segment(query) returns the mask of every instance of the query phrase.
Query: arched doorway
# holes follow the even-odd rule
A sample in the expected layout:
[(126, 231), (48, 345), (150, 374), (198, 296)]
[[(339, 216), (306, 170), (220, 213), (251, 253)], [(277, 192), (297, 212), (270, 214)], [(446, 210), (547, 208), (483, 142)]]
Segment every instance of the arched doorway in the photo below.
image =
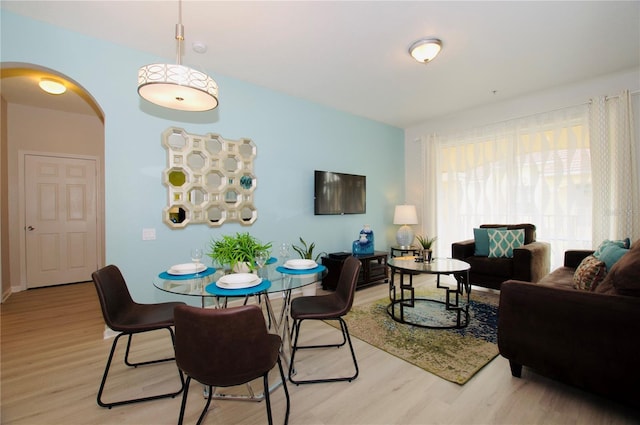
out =
[[(0, 205), (2, 213), (0, 223), (0, 248), (3, 300), (12, 292), (34, 287), (90, 280), (90, 270), (104, 264), (104, 114), (94, 98), (78, 83), (69, 77), (50, 69), (30, 63), (0, 63), (2, 110), (0, 129)], [(66, 87), (66, 92), (59, 95), (46, 94), (37, 84), (44, 78), (57, 80)], [(81, 184), (83, 173), (94, 174), (88, 186)], [(74, 226), (84, 219), (90, 223), (85, 228)], [(36, 279), (33, 270), (41, 270), (40, 276)], [(31, 221), (35, 219), (40, 221), (37, 227)], [(46, 178), (56, 176), (57, 181)]]

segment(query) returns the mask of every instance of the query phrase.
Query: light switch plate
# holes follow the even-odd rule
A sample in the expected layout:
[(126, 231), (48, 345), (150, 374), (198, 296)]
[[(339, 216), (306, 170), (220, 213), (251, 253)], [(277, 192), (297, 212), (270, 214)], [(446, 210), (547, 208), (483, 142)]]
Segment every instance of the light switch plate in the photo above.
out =
[(154, 228), (143, 228), (142, 233), (142, 240), (155, 240), (156, 238), (156, 229)]

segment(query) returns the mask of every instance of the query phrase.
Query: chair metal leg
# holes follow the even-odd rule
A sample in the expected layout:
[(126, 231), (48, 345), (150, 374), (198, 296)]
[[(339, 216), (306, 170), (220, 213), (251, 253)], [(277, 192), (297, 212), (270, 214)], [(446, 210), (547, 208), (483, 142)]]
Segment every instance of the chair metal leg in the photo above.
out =
[[(131, 343), (131, 334), (119, 333), (114, 339), (103, 375), (97, 396), (97, 402), (99, 406), (106, 407), (110, 409), (115, 406), (140, 402), (155, 400), (163, 398), (173, 398), (182, 392), (185, 388), (185, 381), (181, 370), (177, 369), (181, 383), (180, 389), (176, 392), (168, 393), (145, 397), (125, 400), (107, 403), (102, 400), (102, 397), (110, 368), (118, 341), (122, 336), (127, 335), (128, 339), (127, 348), (125, 356), (125, 364), (132, 367), (157, 363), (175, 360), (175, 358), (162, 359), (136, 363), (132, 363), (128, 362), (128, 356)], [(174, 334), (172, 328), (167, 328), (170, 333), (172, 341), (172, 347), (174, 344)]]
[(279, 357), (277, 361), (279, 369), (279, 370), (286, 399), (286, 411), (285, 416), (284, 425), (288, 425), (288, 421), (290, 412), (290, 398), (288, 390), (286, 383), (286, 379), (283, 368), (282, 363), (280, 358)]
[[(328, 382), (351, 381), (357, 378), (359, 371), (357, 361), (346, 323), (342, 318), (332, 319), (335, 320), (339, 320), (343, 339), (341, 343), (335, 344), (313, 345), (299, 346), (298, 341), (301, 325), (304, 319), (298, 319), (294, 321), (294, 328), (292, 332), (294, 335), (294, 340), (289, 368), (289, 380), (296, 385)], [(355, 372), (352, 376), (333, 378), (302, 380), (293, 380), (295, 355), (298, 349), (308, 349), (334, 347), (342, 347), (347, 341), (349, 346), (354, 365)]]
[(208, 412), (209, 407), (211, 402), (213, 392), (213, 388), (210, 384), (208, 387), (208, 396), (207, 401), (201, 414), (197, 422), (197, 425), (200, 425), (204, 419)]
[[(135, 363), (129, 361), (129, 356), (130, 350), (133, 334), (128, 334), (128, 338), (126, 350), (125, 355), (125, 364), (130, 367), (134, 367), (164, 362), (170, 361), (174, 361), (175, 357), (154, 360)], [(170, 327), (165, 328), (160, 329), (166, 329), (169, 331), (172, 341), (172, 346), (175, 346), (175, 335), (173, 331)]]
[[(289, 415), (290, 411), (290, 398), (288, 390), (286, 383), (286, 379), (284, 371), (280, 357), (278, 357), (277, 362), (282, 382), (283, 389), (285, 393), (286, 401), (286, 409), (284, 423), (286, 425), (288, 424)], [(272, 412), (270, 400), (268, 376), (269, 372), (266, 372), (263, 376), (263, 382), (265, 398), (267, 412), (268, 422), (269, 425), (273, 424), (272, 416)]]
[(189, 386), (191, 381), (191, 377), (187, 376), (186, 380), (182, 399), (180, 412), (179, 414), (178, 425), (182, 425), (183, 424), (184, 414), (186, 406), (188, 395)]
[(268, 423), (269, 425), (273, 425), (272, 413), (270, 399), (269, 389), (268, 374), (268, 370), (263, 376), (263, 382), (265, 401), (266, 406)]

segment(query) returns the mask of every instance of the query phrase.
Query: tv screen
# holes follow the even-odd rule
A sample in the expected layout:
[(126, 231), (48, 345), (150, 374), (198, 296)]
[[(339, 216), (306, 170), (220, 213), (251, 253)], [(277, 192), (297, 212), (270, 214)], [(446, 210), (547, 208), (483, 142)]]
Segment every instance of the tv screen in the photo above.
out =
[(366, 176), (323, 171), (315, 170), (315, 177), (314, 204), (314, 215), (366, 214)]

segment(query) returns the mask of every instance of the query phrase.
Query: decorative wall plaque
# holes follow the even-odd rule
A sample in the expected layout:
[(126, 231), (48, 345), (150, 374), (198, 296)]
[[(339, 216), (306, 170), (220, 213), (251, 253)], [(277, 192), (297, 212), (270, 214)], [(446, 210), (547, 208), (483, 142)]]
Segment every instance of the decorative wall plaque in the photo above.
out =
[(253, 194), (258, 181), (253, 173), (253, 163), (257, 153), (257, 148), (251, 139), (227, 140), (216, 134), (197, 135), (188, 133), (182, 128), (170, 127), (162, 133), (162, 144), (167, 152), (167, 167), (163, 173), (163, 183), (168, 189), (168, 204), (163, 213), (163, 221), (172, 228), (181, 228), (192, 223), (205, 223), (212, 227), (218, 227), (227, 222), (238, 222), (244, 225), (251, 225), (257, 218), (257, 211), (253, 204)]

